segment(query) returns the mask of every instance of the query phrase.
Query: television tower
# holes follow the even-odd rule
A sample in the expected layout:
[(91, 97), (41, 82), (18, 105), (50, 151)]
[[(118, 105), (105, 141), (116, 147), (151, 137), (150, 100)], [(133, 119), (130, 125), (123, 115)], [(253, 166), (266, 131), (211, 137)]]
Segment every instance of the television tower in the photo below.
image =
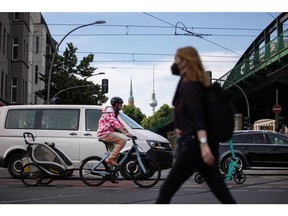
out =
[(155, 96), (157, 96), (155, 94), (155, 90), (154, 81), (155, 83), (154, 74), (154, 64), (153, 67), (153, 85), (152, 98), (150, 102), (151, 103), (149, 103), (152, 108), (153, 113), (153, 115), (155, 111), (155, 107), (156, 107), (158, 103)]

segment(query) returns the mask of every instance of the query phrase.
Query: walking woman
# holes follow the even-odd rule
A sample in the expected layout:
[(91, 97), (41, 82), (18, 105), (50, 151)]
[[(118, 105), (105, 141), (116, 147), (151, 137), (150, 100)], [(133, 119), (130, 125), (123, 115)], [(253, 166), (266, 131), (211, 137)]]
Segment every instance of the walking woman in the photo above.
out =
[(185, 47), (177, 50), (175, 57), (175, 61), (171, 68), (174, 75), (180, 75), (181, 77), (176, 90), (173, 101), (173, 106), (175, 107), (174, 118), (174, 124), (177, 141), (177, 154), (175, 162), (161, 188), (156, 203), (159, 204), (165, 204), (170, 203), (172, 197), (186, 180), (192, 176), (195, 171), (199, 172), (204, 178), (211, 190), (221, 203), (232, 204), (236, 203), (230, 193), (218, 168), (217, 161), (219, 144), (207, 139), (206, 123), (206, 118), (204, 110), (204, 87), (209, 85), (209, 81), (200, 58), (196, 49), (192, 47)]

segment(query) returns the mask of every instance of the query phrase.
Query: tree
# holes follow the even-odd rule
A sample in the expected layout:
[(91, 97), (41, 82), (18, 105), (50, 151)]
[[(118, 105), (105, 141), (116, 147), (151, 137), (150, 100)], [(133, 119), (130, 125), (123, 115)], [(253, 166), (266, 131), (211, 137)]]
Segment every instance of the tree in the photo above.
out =
[(134, 106), (124, 105), (123, 105), (122, 109), (125, 114), (127, 115), (139, 124), (141, 124), (142, 120), (147, 117), (146, 116), (146, 115), (142, 113), (140, 109)]
[(149, 117), (142, 120), (141, 124), (144, 128), (148, 129), (153, 127), (155, 125), (161, 122), (167, 118), (167, 117), (172, 115), (174, 111), (174, 108), (169, 107), (167, 104), (163, 104), (153, 115)]
[[(76, 55), (77, 48), (71, 43), (67, 43), (67, 47), (64, 52), (62, 57), (60, 54), (55, 57), (54, 64), (52, 68), (51, 81), (50, 92), (51, 98), (62, 90), (67, 89), (67, 90), (60, 93), (57, 97), (56, 103), (63, 104), (84, 104), (101, 105), (109, 99), (101, 91), (101, 89), (99, 85), (87, 80), (93, 73), (97, 68), (91, 66), (91, 62), (93, 62), (94, 56), (93, 54), (89, 54), (85, 57), (78, 64), (78, 59)], [(35, 92), (36, 95), (45, 100), (47, 99), (47, 88)], [(48, 74), (43, 75), (41, 73), (40, 80), (44, 81), (47, 85), (48, 79)], [(52, 54), (46, 56), (46, 62), (51, 62)], [(47, 63), (47, 70), (51, 66)], [(86, 86), (78, 88), (75, 86)], [(76, 87), (68, 90), (67, 88)]]

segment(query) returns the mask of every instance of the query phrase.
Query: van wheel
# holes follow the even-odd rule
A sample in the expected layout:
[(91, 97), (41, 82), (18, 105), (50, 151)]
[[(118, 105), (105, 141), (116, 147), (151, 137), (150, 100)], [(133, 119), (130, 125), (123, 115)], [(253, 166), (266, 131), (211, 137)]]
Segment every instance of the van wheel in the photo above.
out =
[(8, 167), (7, 168), (10, 175), (14, 178), (20, 178), (20, 174), (22, 167), (22, 161), (23, 155), (18, 153), (18, 154), (13, 155), (10, 159), (8, 163)]

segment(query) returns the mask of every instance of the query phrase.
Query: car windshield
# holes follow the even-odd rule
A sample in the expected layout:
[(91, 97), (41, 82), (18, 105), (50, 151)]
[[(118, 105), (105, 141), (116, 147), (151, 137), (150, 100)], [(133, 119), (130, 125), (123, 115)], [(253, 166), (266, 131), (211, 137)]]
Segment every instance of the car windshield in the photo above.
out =
[(140, 125), (128, 116), (125, 114), (121, 112), (119, 114), (120, 118), (126, 122), (132, 129), (143, 129)]

